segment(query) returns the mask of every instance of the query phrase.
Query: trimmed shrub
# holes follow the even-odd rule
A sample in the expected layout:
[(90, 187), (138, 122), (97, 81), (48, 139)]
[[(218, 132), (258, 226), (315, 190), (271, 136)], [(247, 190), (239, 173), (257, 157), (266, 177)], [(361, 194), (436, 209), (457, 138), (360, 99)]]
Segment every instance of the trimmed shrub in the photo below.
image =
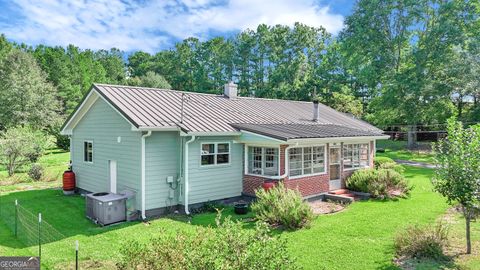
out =
[(374, 164), (375, 168), (377, 168), (381, 166), (382, 164), (387, 163), (394, 163), (396, 162), (392, 159), (388, 157), (375, 157), (374, 160)]
[(346, 181), (347, 188), (356, 191), (370, 193), (372, 197), (381, 198), (385, 198), (401, 196), (409, 193), (410, 189), (406, 180), (403, 175), (392, 169), (364, 169), (355, 171)]
[(280, 183), (273, 188), (267, 191), (263, 189), (258, 189), (256, 192), (257, 200), (252, 204), (251, 208), (256, 214), (257, 219), (274, 226), (282, 226), (287, 229), (296, 229), (309, 226), (309, 225), (313, 218), (313, 213), (311, 207), (304, 201), (299, 191), (285, 188), (284, 183)]
[(395, 239), (395, 248), (397, 255), (415, 258), (425, 258), (440, 259), (444, 257), (443, 250), (448, 243), (448, 228), (442, 223), (436, 224), (438, 225), (421, 227), (417, 226), (410, 226), (398, 233)]
[(122, 248), (120, 254), (120, 261), (116, 264), (119, 269), (218, 269), (226, 270), (237, 269), (243, 270), (252, 269), (300, 269), (291, 258), (287, 249), (285, 239), (269, 236), (268, 226), (264, 223), (258, 222), (254, 230), (242, 229), (242, 222), (233, 222), (228, 216), (222, 224), (220, 215), (217, 215), (217, 228), (211, 228), (197, 227), (194, 232), (176, 231), (173, 235), (164, 230), (156, 237), (145, 243), (135, 240), (127, 242)]
[(44, 174), (44, 170), (42, 166), (41, 165), (37, 163), (33, 163), (28, 173), (29, 176), (35, 181), (40, 181), (42, 178)]

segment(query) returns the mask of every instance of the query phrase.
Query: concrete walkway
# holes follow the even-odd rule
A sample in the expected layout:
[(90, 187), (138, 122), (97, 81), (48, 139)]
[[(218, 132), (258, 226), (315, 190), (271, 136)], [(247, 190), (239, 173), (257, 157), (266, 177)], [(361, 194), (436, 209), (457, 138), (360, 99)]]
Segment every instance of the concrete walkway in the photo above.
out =
[(435, 165), (423, 162), (413, 161), (405, 160), (401, 160), (395, 159), (394, 161), (398, 163), (403, 165), (407, 165), (411, 166), (424, 168), (435, 169), (436, 167)]

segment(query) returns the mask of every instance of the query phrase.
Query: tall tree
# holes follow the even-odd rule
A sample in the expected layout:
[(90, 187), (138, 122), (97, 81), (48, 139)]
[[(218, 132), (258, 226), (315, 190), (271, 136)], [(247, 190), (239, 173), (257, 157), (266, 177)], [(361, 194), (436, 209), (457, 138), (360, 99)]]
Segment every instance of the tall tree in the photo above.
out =
[(52, 84), (47, 81), (47, 76), (40, 68), (33, 57), (28, 53), (15, 49), (7, 55), (0, 66), (0, 109), (0, 129), (8, 128), (20, 125), (27, 125), (36, 128), (46, 128), (58, 121), (59, 106), (56, 94), (56, 90)]

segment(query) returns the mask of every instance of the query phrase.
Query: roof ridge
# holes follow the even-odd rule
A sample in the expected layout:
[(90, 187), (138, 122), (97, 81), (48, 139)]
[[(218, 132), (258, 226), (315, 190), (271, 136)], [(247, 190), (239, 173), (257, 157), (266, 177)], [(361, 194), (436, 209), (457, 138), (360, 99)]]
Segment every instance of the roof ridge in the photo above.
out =
[[(175, 89), (153, 88), (153, 87), (132, 86), (126, 85), (108, 84), (100, 83), (93, 83), (93, 85), (98, 86), (114, 87), (121, 88), (128, 88), (139, 89), (159, 91), (169, 92), (184, 93), (198, 95), (203, 95), (220, 97), (224, 97), (226, 95), (221, 94), (207, 93), (188, 91), (179, 90)], [(242, 99), (262, 100), (271, 101), (291, 102), (302, 103), (312, 103), (309, 101), (305, 101), (285, 99), (266, 98), (258, 97), (251, 97), (237, 96), (237, 98)], [(322, 103), (319, 104), (323, 104), (322, 105), (330, 108), (330, 107)]]

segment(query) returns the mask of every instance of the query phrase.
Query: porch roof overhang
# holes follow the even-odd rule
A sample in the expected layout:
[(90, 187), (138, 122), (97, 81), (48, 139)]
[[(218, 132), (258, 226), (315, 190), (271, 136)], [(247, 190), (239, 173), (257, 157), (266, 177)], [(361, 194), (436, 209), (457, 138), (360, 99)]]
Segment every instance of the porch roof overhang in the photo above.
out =
[(386, 139), (390, 137), (376, 130), (361, 130), (340, 125), (324, 124), (231, 124), (236, 128), (241, 131), (243, 135), (241, 136), (240, 141), (245, 143), (284, 144), (313, 143), (339, 142), (344, 141), (357, 141), (377, 139)]

